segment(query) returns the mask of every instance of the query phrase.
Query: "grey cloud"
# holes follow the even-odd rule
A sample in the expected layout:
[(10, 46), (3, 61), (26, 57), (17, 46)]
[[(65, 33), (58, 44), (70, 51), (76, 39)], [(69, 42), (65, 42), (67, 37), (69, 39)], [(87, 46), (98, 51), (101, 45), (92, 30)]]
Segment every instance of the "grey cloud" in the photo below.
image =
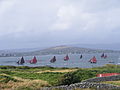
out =
[[(120, 31), (119, 33), (120, 25), (120, 17), (119, 19), (120, 13), (120, 5), (119, 7), (120, 1), (118, 0), (33, 0), (7, 0), (3, 1), (4, 0), (0, 1), (1, 8), (0, 9), (0, 42), (2, 42), (1, 49), (4, 48), (13, 48), (15, 47), (20, 48), (25, 46), (26, 47), (37, 47), (40, 45), (51, 45), (73, 43), (79, 42), (84, 43), (102, 43), (119, 42), (119, 41), (115, 39), (119, 38), (119, 37)], [(9, 46), (5, 45), (10, 43), (14, 43)]]

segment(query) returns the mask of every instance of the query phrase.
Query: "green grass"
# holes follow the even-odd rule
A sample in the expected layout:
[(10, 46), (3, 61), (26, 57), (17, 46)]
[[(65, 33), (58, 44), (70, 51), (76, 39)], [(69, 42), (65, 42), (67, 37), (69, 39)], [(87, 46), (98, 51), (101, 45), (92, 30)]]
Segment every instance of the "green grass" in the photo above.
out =
[(3, 83), (8, 83), (10, 81), (17, 82), (19, 81), (15, 79), (10, 76), (4, 75), (0, 75), (0, 82)]
[(16, 73), (10, 75), (20, 77), (24, 79), (39, 80), (37, 79), (47, 81), (49, 84), (54, 85), (58, 82), (58, 80), (63, 74), (64, 73), (52, 72), (38, 73), (24, 73), (16, 72), (18, 73), (14, 72)]
[[(84, 69), (78, 68), (56, 68), (45, 66), (47, 67), (33, 67), (21, 66), (17, 67), (13, 66), (0, 66), (0, 83), (9, 83), (11, 81), (17, 83), (15, 82), (19, 82), (13, 77), (16, 77), (24, 79), (33, 81), (36, 80), (40, 80), (47, 81), (48, 84), (46, 85), (53, 85), (51, 86), (58, 85), (62, 85), (76, 83), (81, 81), (87, 79), (91, 78), (96, 77), (97, 74), (104, 73), (120, 73), (120, 66), (112, 65), (108, 64), (110, 65), (102, 66), (104, 67), (88, 68)], [(77, 71), (69, 72), (56, 72), (61, 70), (65, 70), (68, 69), (68, 71), (72, 69), (78, 69)], [(30, 87), (26, 87), (27, 86), (23, 87), (18, 87), (21, 89), (27, 90), (27, 89), (23, 89), (25, 88), (29, 88), (28, 89), (29, 90), (30, 90)], [(47, 72), (48, 71), (50, 72)], [(53, 71), (55, 72), (52, 72)]]
[(103, 83), (107, 84), (111, 84), (115, 85), (120, 86), (120, 81), (119, 80), (117, 81), (110, 81), (100, 82)]
[(65, 84), (69, 85), (73, 83), (77, 83), (87, 79), (92, 78), (97, 76), (97, 74), (106, 73), (120, 73), (120, 66), (112, 65), (106, 65), (106, 66), (94, 68), (82, 69), (80, 69), (76, 71), (68, 73), (62, 76), (62, 78), (60, 78), (59, 83), (61, 85), (67, 85)]
[[(36, 67), (32, 68), (34, 67), (30, 68), (27, 67), (27, 69), (24, 67), (16, 67), (12, 68), (14, 67), (6, 68), (7, 66), (5, 68), (5, 65), (3, 69), (3, 65), (1, 70), (0, 68), (0, 74), (5, 74), (13, 77), (14, 76), (19, 77), (24, 79), (37, 80), (42, 80), (46, 81), (50, 84), (52, 85), (56, 85), (56, 83), (57, 83), (59, 78), (64, 74), (66, 73), (54, 72), (49, 72), (37, 73), (38, 71), (51, 70), (56, 70), (56, 68), (48, 67), (40, 67), (42, 68), (38, 67), (39, 68)], [(60, 70), (62, 69), (57, 69)]]

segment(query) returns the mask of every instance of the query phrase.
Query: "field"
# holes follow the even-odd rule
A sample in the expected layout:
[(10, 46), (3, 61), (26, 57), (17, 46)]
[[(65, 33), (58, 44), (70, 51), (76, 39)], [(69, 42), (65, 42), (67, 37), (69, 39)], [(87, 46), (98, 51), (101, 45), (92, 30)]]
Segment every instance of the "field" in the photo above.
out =
[(115, 85), (120, 86), (120, 81), (108, 81), (104, 82), (101, 82), (107, 84), (111, 84)]
[[(120, 73), (120, 66), (110, 65), (106, 65), (106, 66), (94, 68), (83, 69), (81, 68), (56, 68), (45, 66), (47, 67), (32, 67), (22, 66), (18, 67), (12, 66), (0, 66), (0, 90), (32, 90), (36, 90), (41, 88), (42, 87), (47, 87), (61, 85), (69, 85), (73, 83), (81, 82), (83, 80), (88, 79), (94, 77), (96, 77), (97, 74), (102, 73), (110, 73), (115, 72)], [(114, 82), (111, 84), (117, 83), (120, 85), (120, 82), (118, 81)], [(109, 83), (111, 82), (107, 82), (105, 83)], [(78, 89), (76, 90), (80, 90), (82, 89)], [(91, 89), (87, 89), (85, 90), (89, 90)], [(118, 84), (114, 84), (116, 85)]]

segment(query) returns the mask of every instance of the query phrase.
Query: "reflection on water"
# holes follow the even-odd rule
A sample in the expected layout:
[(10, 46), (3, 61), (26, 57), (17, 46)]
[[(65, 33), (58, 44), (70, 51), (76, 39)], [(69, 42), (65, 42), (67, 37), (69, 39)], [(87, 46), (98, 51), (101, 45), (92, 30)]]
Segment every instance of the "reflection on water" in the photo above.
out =
[[(83, 58), (81, 59), (80, 60), (80, 55), (78, 54), (73, 54), (69, 55), (70, 59), (68, 61), (64, 61), (64, 56), (66, 55), (50, 55), (36, 56), (36, 57), (38, 61), (36, 64), (32, 64), (28, 63), (28, 60), (30, 60), (34, 57), (32, 56), (25, 56), (24, 58), (26, 62), (24, 65), (24, 66), (28, 66), (32, 67), (37, 66), (44, 66), (48, 65), (46, 66), (59, 67), (77, 67), (86, 68), (95, 67), (102, 66), (106, 64), (118, 64), (120, 63), (119, 59), (120, 61), (119, 56), (120, 56), (119, 53), (108, 53), (107, 56), (109, 56), (105, 59), (100, 57), (101, 55), (101, 53), (96, 53), (98, 54), (83, 54)], [(21, 66), (16, 63), (21, 57), (0, 57), (0, 65), (8, 65)], [(89, 62), (88, 61), (94, 56), (96, 56), (97, 60), (97, 63), (96, 64), (92, 64)], [(50, 63), (50, 59), (54, 56), (56, 56), (57, 61), (54, 63)]]

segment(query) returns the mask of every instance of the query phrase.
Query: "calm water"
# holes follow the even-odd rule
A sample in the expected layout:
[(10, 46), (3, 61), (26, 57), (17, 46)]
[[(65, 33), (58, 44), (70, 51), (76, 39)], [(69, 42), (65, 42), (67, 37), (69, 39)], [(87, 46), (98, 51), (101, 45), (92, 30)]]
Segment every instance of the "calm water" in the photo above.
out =
[[(48, 65), (54, 67), (77, 67), (86, 68), (95, 67), (102, 66), (106, 64), (117, 64), (119, 63), (120, 65), (120, 54), (118, 53), (108, 53), (107, 56), (109, 56), (105, 59), (102, 59), (100, 56), (102, 55), (99, 53), (97, 54), (83, 54), (83, 58), (81, 59), (80, 60), (80, 55), (78, 54), (73, 54), (69, 55), (70, 59), (69, 61), (64, 61), (63, 59), (65, 55), (55, 55), (56, 56), (57, 61), (54, 63), (50, 63), (50, 60), (54, 55), (49, 55), (37, 56), (36, 57), (38, 61), (36, 64), (31, 64), (27, 62), (23, 65), (26, 66), (31, 66), (29, 67), (38, 66), (44, 66)], [(0, 57), (0, 65), (6, 65), (21, 66), (16, 63), (21, 57)], [(96, 64), (92, 64), (88, 62), (93, 56), (96, 56), (97, 60), (97, 63)], [(27, 61), (28, 60), (30, 60), (34, 57), (32, 56), (26, 56), (23, 58)], [(111, 62), (113, 63), (110, 63)]]

